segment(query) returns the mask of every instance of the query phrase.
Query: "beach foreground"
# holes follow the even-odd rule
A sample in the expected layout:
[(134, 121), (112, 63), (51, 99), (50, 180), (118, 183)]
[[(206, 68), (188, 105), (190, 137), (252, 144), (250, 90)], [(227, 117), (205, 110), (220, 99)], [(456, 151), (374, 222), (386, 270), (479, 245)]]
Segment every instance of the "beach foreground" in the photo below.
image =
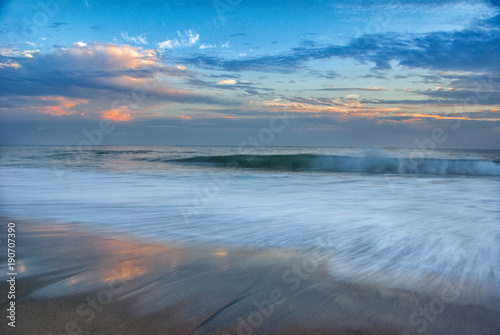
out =
[[(127, 239), (99, 235), (80, 231), (73, 225), (52, 222), (16, 221), (17, 235), (16, 328), (9, 327), (4, 316), (1, 326), (2, 333), (35, 334), (500, 334), (500, 312), (483, 306), (458, 304), (454, 287), (442, 287), (433, 294), (418, 294), (409, 290), (398, 290), (376, 285), (354, 283), (337, 278), (326, 269), (325, 256), (318, 252), (310, 252), (288, 249), (260, 249), (192, 247), (177, 245), (144, 244)], [(5, 316), (8, 304), (7, 297), (8, 288), (4, 272), (2, 276), (0, 305)], [(2, 218), (2, 231), (7, 232), (6, 223), (12, 220)]]

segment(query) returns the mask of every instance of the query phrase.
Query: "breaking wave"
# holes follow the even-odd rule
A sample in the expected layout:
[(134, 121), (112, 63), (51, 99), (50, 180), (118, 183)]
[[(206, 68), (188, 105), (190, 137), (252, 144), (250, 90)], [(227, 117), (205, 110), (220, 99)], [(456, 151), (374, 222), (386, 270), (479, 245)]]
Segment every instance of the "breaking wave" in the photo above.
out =
[(213, 156), (199, 156), (172, 160), (168, 158), (164, 160), (157, 158), (153, 161), (162, 161), (172, 163), (203, 165), (230, 168), (239, 168), (284, 171), (310, 171), (333, 172), (349, 172), (383, 174), (424, 174), (447, 175), (494, 176), (500, 176), (500, 163), (495, 161), (475, 159), (449, 159), (427, 158), (401, 158), (371, 155), (362, 157), (331, 155), (295, 154), (291, 155), (235, 155)]

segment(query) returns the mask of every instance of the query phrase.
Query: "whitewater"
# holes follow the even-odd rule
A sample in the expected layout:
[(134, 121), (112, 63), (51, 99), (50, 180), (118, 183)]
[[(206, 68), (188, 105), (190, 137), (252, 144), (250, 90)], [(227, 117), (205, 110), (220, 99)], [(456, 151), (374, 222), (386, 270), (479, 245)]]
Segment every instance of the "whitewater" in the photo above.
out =
[(71, 147), (26, 146), (0, 148), (0, 215), (11, 218), (52, 220), (110, 234), (125, 234), (140, 240), (188, 243), (193, 246), (218, 245), (251, 248), (287, 248), (308, 252), (320, 250), (330, 255), (330, 274), (355, 281), (377, 282), (392, 287), (425, 291), (443, 285), (451, 285), (459, 290), (460, 302), (484, 304), (500, 310), (500, 150), (439, 150), (336, 148), (249, 148), (227, 147), (95, 147), (83, 150)]

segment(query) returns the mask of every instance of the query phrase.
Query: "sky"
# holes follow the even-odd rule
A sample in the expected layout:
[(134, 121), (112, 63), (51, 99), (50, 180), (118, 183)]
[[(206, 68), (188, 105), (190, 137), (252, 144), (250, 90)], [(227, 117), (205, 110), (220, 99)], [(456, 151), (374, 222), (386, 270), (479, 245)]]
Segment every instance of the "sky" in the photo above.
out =
[(500, 1), (350, 0), (271, 1), (253, 0), (82, 1), (56, 0), (24, 1), (0, 1), (0, 145), (210, 145), (374, 147), (469, 148), (481, 149), (500, 148)]

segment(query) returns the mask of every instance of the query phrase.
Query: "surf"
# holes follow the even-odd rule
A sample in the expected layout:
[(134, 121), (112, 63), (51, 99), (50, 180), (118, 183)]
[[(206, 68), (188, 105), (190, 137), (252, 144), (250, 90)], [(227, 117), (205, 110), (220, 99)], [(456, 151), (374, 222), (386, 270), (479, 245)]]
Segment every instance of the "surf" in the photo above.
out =
[(314, 171), (338, 173), (347, 173), (351, 172), (373, 174), (416, 174), (445, 176), (449, 175), (480, 176), (500, 176), (500, 163), (495, 161), (476, 159), (452, 159), (417, 157), (392, 157), (380, 155), (351, 156), (306, 154), (268, 155), (253, 155), (237, 154), (231, 155), (197, 156), (178, 159), (169, 159), (155, 158), (151, 161), (217, 167), (280, 171)]

